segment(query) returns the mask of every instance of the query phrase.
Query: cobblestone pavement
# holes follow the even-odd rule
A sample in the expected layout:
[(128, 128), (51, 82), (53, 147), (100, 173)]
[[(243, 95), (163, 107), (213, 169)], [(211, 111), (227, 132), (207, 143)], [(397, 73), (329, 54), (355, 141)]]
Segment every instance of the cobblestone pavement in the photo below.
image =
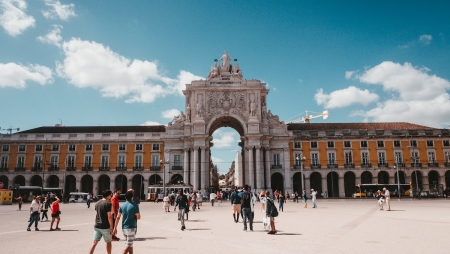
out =
[[(161, 203), (140, 203), (142, 219), (138, 223), (137, 240), (134, 245), (135, 253), (194, 253), (198, 254), (215, 253), (363, 253), (448, 253), (448, 235), (450, 223), (450, 200), (441, 199), (421, 200), (405, 199), (401, 201), (393, 198), (391, 202), (392, 211), (380, 211), (375, 199), (318, 200), (318, 208), (313, 210), (311, 202), (306, 210), (301, 203), (286, 202), (284, 211), (276, 219), (277, 235), (269, 235), (263, 230), (262, 221), (264, 215), (260, 211), (258, 202), (255, 214), (254, 232), (244, 232), (242, 223), (234, 223), (229, 202), (212, 207), (210, 203), (204, 203), (200, 210), (190, 212), (185, 231), (180, 230), (180, 225), (175, 212), (165, 213)], [(39, 231), (26, 232), (29, 211), (17, 212), (17, 205), (9, 206), (0, 206), (0, 253), (87, 253), (92, 242), (95, 213), (94, 202), (89, 210), (85, 204), (61, 204), (61, 231), (49, 231), (50, 222), (39, 222)], [(124, 247), (123, 234), (119, 232), (120, 242), (113, 242), (113, 253), (121, 253)], [(96, 253), (106, 253), (103, 240), (97, 246)], [(24, 211), (30, 204), (24, 204)]]

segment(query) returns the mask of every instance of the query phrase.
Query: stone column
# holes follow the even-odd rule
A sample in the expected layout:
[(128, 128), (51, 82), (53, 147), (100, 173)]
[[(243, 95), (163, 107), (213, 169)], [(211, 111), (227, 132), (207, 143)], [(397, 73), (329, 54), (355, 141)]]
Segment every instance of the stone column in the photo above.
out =
[(98, 193), (98, 182), (99, 176), (98, 176), (94, 178), (93, 176), (93, 187), (92, 192), (94, 196), (98, 194), (102, 194), (100, 193)]
[(255, 180), (254, 173), (253, 151), (253, 147), (250, 147), (250, 146), (246, 148), (248, 156), (249, 165), (248, 172), (248, 177), (247, 184), (254, 188), (254, 184)]
[(288, 148), (284, 148), (283, 150), (284, 168), (285, 189), (284, 191), (288, 191), (291, 193), (292, 193), (291, 180), (291, 175), (289, 159), (289, 150)]
[(262, 189), (264, 185), (263, 182), (264, 175), (264, 171), (262, 167), (261, 166), (261, 154), (260, 150), (261, 148), (260, 146), (256, 146), (256, 186), (253, 187), (253, 190), (256, 191), (260, 192)]
[(201, 182), (200, 182), (198, 190), (204, 190), (204, 187), (206, 183), (206, 179), (205, 175), (206, 169), (205, 171), (206, 161), (206, 147), (201, 147), (201, 167), (200, 172)]
[[(310, 180), (310, 176), (307, 176), (305, 173), (305, 180), (304, 178), (305, 184), (306, 185), (302, 188), (305, 189), (307, 193), (309, 193), (311, 188)], [(302, 189), (300, 193), (298, 193), (300, 197), (302, 195), (302, 191), (303, 191)]]
[(143, 181), (144, 189), (145, 199), (148, 199), (149, 198), (148, 194), (149, 180), (150, 179), (145, 179), (144, 175), (143, 177), (144, 177)]
[(326, 173), (324, 177), (322, 174), (321, 178), (322, 176), (322, 192), (328, 191), (327, 192), (328, 197), (330, 197), (330, 191), (328, 189), (327, 180), (327, 176)]
[[(110, 189), (114, 194), (116, 186), (115, 185), (115, 177), (111, 177), (110, 180)], [(147, 179), (147, 184), (149, 180), (150, 179)]]
[(76, 189), (79, 191), (77, 192), (81, 192), (81, 185), (82, 187), (81, 183), (81, 179), (82, 177), (83, 176), (79, 175), (81, 177), (77, 178), (79, 177), (76, 177)]
[(207, 190), (209, 194), (210, 180), (210, 147), (206, 147), (205, 154), (205, 173), (204, 171), (205, 178), (205, 182), (206, 188), (203, 193), (205, 195)]
[(339, 190), (338, 196), (341, 197), (345, 197), (345, 193), (344, 178), (343, 176), (339, 176), (338, 180)]
[(198, 147), (194, 147), (193, 169), (191, 173), (192, 173), (193, 177), (193, 182), (192, 180), (193, 188), (194, 190), (198, 190), (199, 185), (198, 180)]
[(188, 159), (189, 153), (189, 149), (187, 148), (184, 149), (183, 166), (183, 181), (185, 184), (189, 183), (189, 178), (188, 180), (189, 174), (189, 157)]
[(271, 173), (270, 156), (269, 147), (266, 147), (265, 149), (266, 159), (265, 164), (266, 162), (266, 169), (265, 176), (266, 180), (265, 184), (266, 190), (272, 189), (271, 188)]

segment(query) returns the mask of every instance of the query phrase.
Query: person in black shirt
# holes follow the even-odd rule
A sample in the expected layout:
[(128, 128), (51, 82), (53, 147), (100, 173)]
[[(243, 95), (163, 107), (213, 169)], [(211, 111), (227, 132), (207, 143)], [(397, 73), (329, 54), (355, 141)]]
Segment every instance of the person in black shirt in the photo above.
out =
[(181, 222), (181, 230), (184, 230), (185, 228), (185, 223), (184, 216), (186, 209), (189, 209), (188, 204), (188, 200), (187, 196), (180, 192), (180, 196), (179, 194), (176, 200), (176, 207), (177, 205), (179, 209), (178, 213), (178, 217)]
[(245, 184), (244, 191), (242, 194), (241, 203), (243, 217), (244, 231), (247, 231), (247, 218), (249, 221), (250, 227), (250, 231), (253, 231), (253, 224), (252, 203), (252, 195), (253, 195), (249, 190), (249, 186)]
[(94, 240), (89, 252), (90, 254), (94, 253), (95, 248), (98, 243), (102, 237), (106, 243), (106, 249), (108, 254), (111, 254), (112, 248), (111, 240), (112, 240), (113, 227), (111, 211), (111, 205), (110, 201), (112, 194), (111, 190), (107, 190), (103, 192), (103, 199), (96, 203), (95, 207), (96, 213), (95, 223), (94, 228)]

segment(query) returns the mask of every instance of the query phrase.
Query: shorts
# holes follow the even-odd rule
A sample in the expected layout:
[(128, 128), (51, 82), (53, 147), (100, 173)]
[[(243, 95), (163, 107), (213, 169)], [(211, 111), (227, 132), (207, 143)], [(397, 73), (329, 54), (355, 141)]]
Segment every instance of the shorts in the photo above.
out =
[(275, 217), (269, 217), (271, 222), (274, 222)]
[(241, 211), (241, 204), (232, 204), (233, 213), (234, 212), (240, 213)]
[(136, 228), (132, 228), (128, 229), (123, 229), (123, 235), (124, 235), (126, 239), (125, 240), (125, 244), (130, 247), (132, 247), (135, 239), (136, 232)]
[(94, 241), (100, 241), (103, 236), (104, 241), (108, 243), (109, 241), (110, 243), (112, 239), (112, 235), (110, 233), (110, 229), (102, 229), (94, 228)]
[(59, 216), (59, 214), (51, 214), (51, 217), (54, 218), (58, 218)]

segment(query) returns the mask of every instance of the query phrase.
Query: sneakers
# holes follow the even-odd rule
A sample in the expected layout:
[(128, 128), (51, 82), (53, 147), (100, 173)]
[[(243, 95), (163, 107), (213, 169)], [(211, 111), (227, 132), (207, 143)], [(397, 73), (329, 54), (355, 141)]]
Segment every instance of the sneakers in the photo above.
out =
[(55, 227), (55, 231), (61, 231), (61, 229), (57, 227), (56, 229)]
[(185, 228), (185, 226), (182, 226), (181, 229), (183, 232)]
[(35, 228), (35, 231), (39, 231), (39, 229), (37, 228)]
[(27, 228), (27, 231), (31, 231), (31, 229), (29, 228)]
[(277, 232), (275, 231), (270, 231), (266, 234), (275, 234)]

